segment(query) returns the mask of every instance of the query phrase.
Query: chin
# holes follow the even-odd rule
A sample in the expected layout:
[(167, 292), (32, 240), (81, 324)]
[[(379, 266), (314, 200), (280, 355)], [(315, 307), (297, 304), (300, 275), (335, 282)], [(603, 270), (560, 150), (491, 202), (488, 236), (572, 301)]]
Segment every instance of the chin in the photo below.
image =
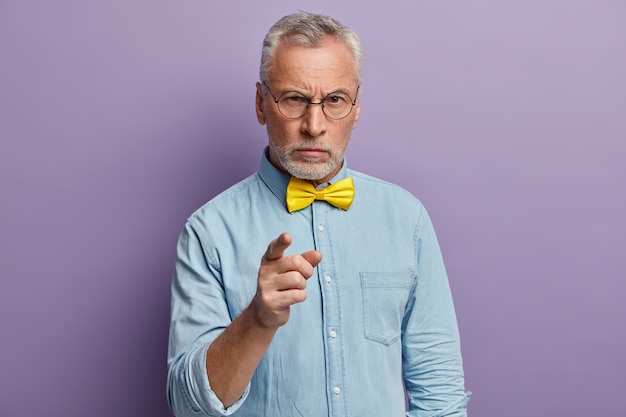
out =
[(323, 163), (319, 162), (317, 163), (290, 163), (286, 168), (291, 175), (300, 179), (314, 181), (322, 180), (332, 173), (337, 168), (327, 162)]

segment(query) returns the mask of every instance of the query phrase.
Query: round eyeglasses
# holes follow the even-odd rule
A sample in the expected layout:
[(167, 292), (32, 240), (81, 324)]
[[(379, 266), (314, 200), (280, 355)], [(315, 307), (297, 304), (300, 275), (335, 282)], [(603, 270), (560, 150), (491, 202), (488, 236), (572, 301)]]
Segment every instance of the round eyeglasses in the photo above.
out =
[[(287, 91), (283, 93), (277, 98), (270, 90), (266, 83), (262, 81), (262, 84), (270, 94), (277, 105), (279, 112), (285, 117), (289, 119), (297, 119), (305, 115), (310, 105), (321, 105), (322, 110), (326, 117), (333, 120), (339, 120), (348, 116), (351, 112), (356, 103), (356, 98), (353, 100), (348, 94), (338, 91), (330, 93), (319, 102), (313, 102), (301, 93), (296, 91)], [(358, 85), (356, 95), (357, 97), (360, 86)]]

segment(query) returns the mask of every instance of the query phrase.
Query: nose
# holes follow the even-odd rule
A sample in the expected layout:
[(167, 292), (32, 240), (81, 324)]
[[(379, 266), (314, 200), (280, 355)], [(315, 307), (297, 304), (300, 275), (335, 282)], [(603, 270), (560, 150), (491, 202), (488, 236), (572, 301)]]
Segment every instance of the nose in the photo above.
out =
[(325, 133), (327, 126), (327, 118), (323, 112), (321, 103), (310, 103), (306, 113), (305, 114), (302, 119), (302, 124), (301, 126), (302, 132), (312, 137), (316, 137), (321, 135)]

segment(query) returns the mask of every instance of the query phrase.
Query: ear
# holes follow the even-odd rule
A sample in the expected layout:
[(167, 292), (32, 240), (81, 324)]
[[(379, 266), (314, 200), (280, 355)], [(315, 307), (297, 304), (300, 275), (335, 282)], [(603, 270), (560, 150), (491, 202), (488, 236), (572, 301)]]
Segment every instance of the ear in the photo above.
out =
[(256, 84), (256, 91), (255, 106), (257, 118), (258, 122), (262, 125), (265, 125), (266, 121), (264, 106), (264, 102), (263, 87), (258, 81)]
[(353, 122), (352, 129), (355, 129), (360, 116), (360, 98), (359, 98), (356, 103), (353, 111), (355, 112), (355, 116)]

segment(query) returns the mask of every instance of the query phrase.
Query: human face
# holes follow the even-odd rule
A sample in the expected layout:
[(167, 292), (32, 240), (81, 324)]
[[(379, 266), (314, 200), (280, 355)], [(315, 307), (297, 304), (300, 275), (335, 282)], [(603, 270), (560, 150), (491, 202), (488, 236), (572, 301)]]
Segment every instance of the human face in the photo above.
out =
[(284, 172), (317, 185), (329, 181), (341, 168), (343, 159), (352, 131), (356, 126), (360, 111), (359, 97), (355, 97), (358, 87), (353, 58), (347, 47), (342, 43), (328, 36), (319, 47), (312, 48), (297, 44), (288, 45), (283, 41), (276, 49), (269, 78), (266, 82), (273, 94), (277, 97), (286, 91), (298, 91), (314, 102), (319, 102), (331, 92), (343, 91), (357, 101), (347, 118), (336, 120), (328, 119), (324, 114), (320, 105), (310, 105), (305, 115), (297, 119), (289, 119), (281, 115), (271, 95), (261, 84), (257, 82), (256, 110), (259, 123), (266, 125), (269, 139), (269, 159), (271, 163)]

